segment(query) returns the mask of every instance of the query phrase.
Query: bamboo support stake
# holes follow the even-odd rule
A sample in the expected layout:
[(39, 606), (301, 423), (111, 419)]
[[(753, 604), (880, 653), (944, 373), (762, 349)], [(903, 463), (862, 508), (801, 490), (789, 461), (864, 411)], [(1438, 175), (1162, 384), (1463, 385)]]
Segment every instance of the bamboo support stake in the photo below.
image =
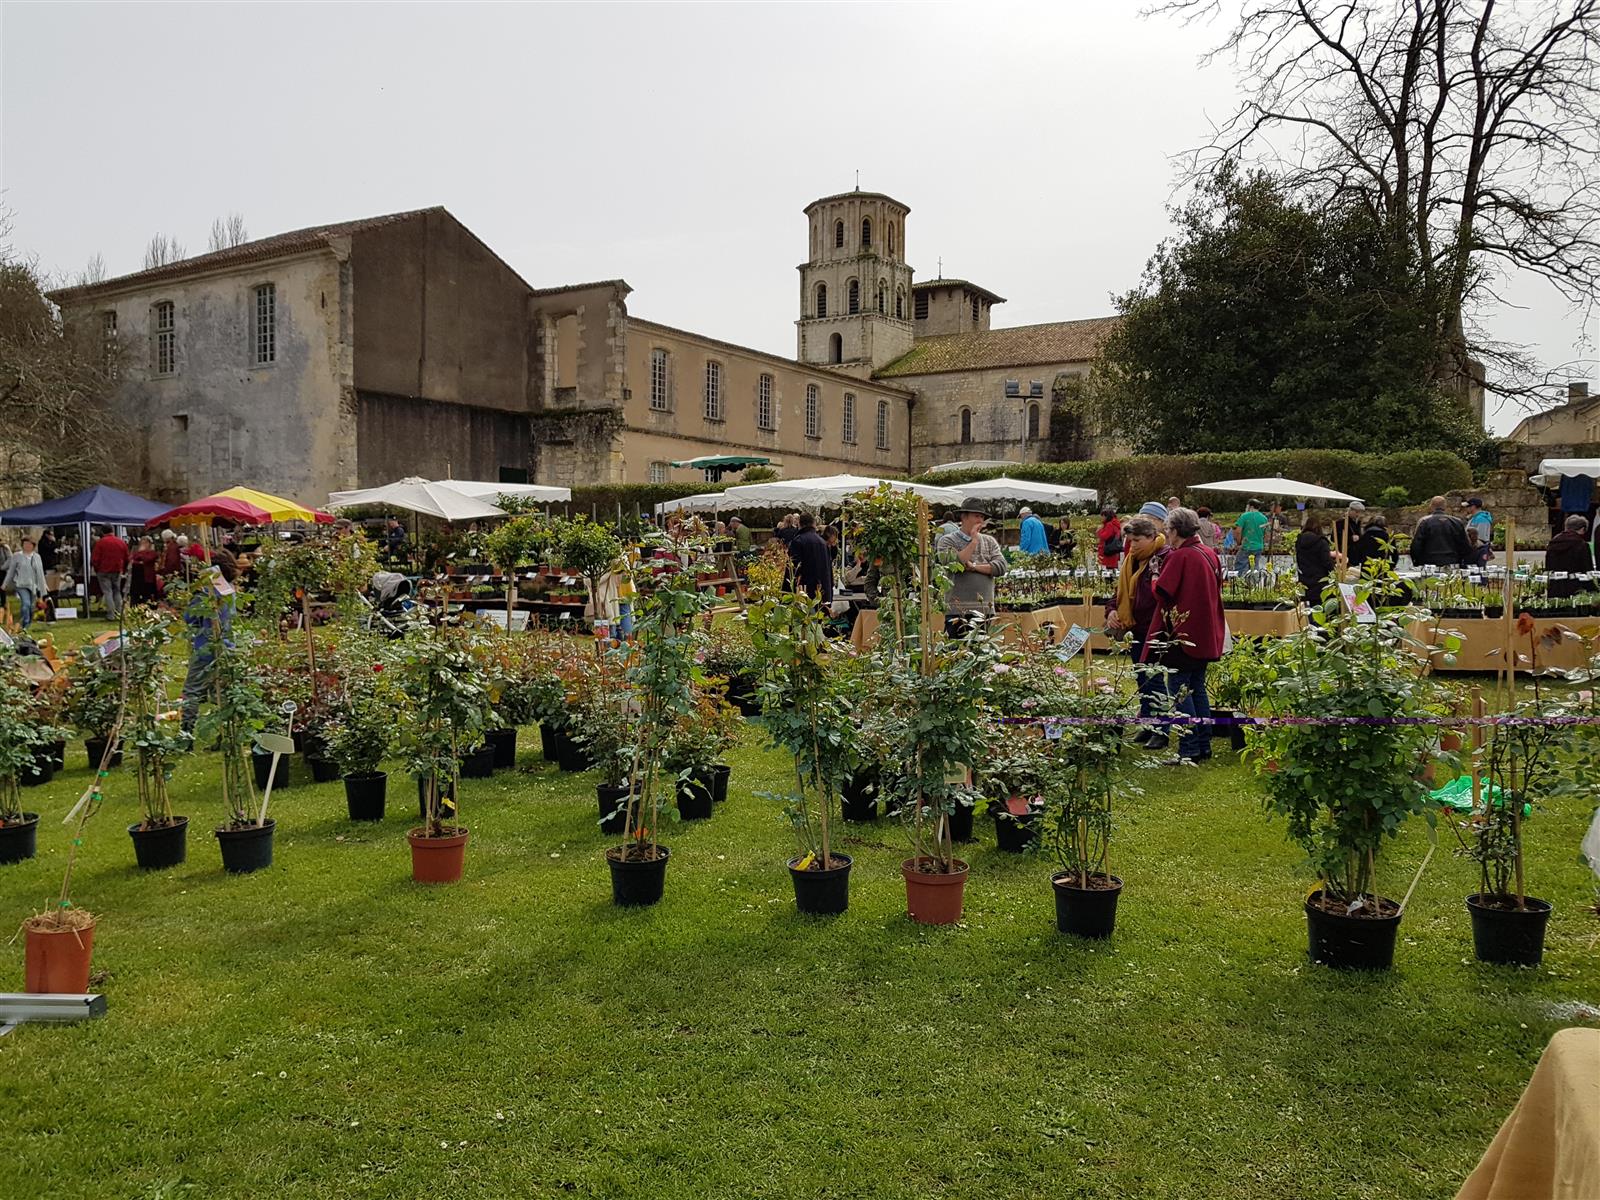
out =
[(1482, 779), (1481, 758), (1483, 735), (1481, 721), (1484, 715), (1484, 706), (1481, 688), (1475, 684), (1471, 690), (1471, 713), (1475, 719), (1472, 729), (1472, 749), (1470, 759), (1470, 772), (1472, 788), (1472, 810), (1475, 815), (1480, 810), (1482, 803)]
[(1515, 621), (1513, 599), (1513, 576), (1515, 565), (1515, 547), (1516, 539), (1515, 518), (1508, 518), (1506, 539), (1507, 571), (1504, 587), (1503, 613), (1504, 663), (1506, 674), (1506, 693), (1503, 711), (1509, 712), (1515, 704), (1516, 651), (1514, 641)]

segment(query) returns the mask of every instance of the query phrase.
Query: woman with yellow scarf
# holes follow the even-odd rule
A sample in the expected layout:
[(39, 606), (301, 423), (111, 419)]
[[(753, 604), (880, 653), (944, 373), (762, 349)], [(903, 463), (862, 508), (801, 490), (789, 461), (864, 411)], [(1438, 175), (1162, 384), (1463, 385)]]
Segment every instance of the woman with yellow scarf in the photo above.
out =
[[(1113, 635), (1132, 633), (1131, 654), (1134, 662), (1141, 718), (1159, 716), (1158, 709), (1165, 711), (1166, 681), (1159, 645), (1150, 647), (1147, 662), (1146, 643), (1161, 631), (1152, 628), (1158, 605), (1153, 586), (1168, 552), (1160, 526), (1148, 510), (1162, 507), (1152, 502), (1122, 525), (1126, 550), (1120, 565), (1114, 597), (1106, 612), (1106, 631)], [(1145, 724), (1130, 738), (1134, 744), (1154, 750), (1167, 748), (1169, 737), (1167, 731)]]

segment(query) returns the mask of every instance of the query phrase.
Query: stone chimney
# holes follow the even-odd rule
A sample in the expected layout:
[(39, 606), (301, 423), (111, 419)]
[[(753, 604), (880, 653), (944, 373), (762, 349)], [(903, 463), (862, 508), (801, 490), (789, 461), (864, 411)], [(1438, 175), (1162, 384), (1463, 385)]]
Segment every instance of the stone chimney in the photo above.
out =
[(1567, 403), (1574, 403), (1588, 399), (1589, 394), (1589, 386), (1587, 381), (1569, 381), (1567, 388)]

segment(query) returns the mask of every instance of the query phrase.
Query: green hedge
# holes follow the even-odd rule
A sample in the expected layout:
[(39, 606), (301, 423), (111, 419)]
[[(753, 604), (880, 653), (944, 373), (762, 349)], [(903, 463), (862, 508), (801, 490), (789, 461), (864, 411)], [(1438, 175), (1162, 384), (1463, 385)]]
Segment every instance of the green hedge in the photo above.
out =
[[(1137, 456), (1113, 460), (1031, 464), (1008, 468), (1006, 473), (1016, 478), (1094, 488), (1104, 501), (1128, 506), (1182, 492), (1194, 484), (1223, 479), (1279, 475), (1340, 490), (1373, 501), (1385, 487), (1402, 486), (1415, 498), (1473, 486), (1472, 470), (1464, 460), (1448, 451), (1407, 451), (1377, 456), (1342, 450), (1287, 450), (1195, 454), (1184, 456)], [(995, 469), (970, 469), (961, 471), (930, 472), (916, 478), (921, 482), (951, 486), (999, 474)]]

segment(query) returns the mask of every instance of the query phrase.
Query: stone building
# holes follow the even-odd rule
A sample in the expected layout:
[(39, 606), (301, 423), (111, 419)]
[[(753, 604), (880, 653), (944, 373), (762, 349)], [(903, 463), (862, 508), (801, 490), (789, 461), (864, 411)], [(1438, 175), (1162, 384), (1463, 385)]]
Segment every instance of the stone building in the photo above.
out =
[(796, 358), (790, 359), (631, 316), (622, 279), (536, 289), (442, 207), (294, 231), (52, 295), (78, 336), (120, 351), (124, 380), (113, 404), (132, 430), (124, 482), (147, 496), (177, 501), (242, 482), (315, 503), (329, 493), (415, 475), (566, 484), (695, 480), (669, 464), (711, 452), (767, 455), (789, 477), (827, 473), (906, 474), (954, 457), (1041, 459), (1050, 445), (1051, 399), (1056, 383), (1088, 372), (1109, 319), (995, 330), (989, 317), (1003, 297), (962, 279), (915, 282), (906, 258), (908, 207), (886, 195), (856, 191), (819, 199), (806, 207), (809, 256), (801, 266)]
[(1568, 383), (1566, 402), (1530, 415), (1521, 420), (1508, 436), (1508, 440), (1526, 445), (1544, 447), (1600, 442), (1600, 396), (1591, 396), (1586, 382)]

